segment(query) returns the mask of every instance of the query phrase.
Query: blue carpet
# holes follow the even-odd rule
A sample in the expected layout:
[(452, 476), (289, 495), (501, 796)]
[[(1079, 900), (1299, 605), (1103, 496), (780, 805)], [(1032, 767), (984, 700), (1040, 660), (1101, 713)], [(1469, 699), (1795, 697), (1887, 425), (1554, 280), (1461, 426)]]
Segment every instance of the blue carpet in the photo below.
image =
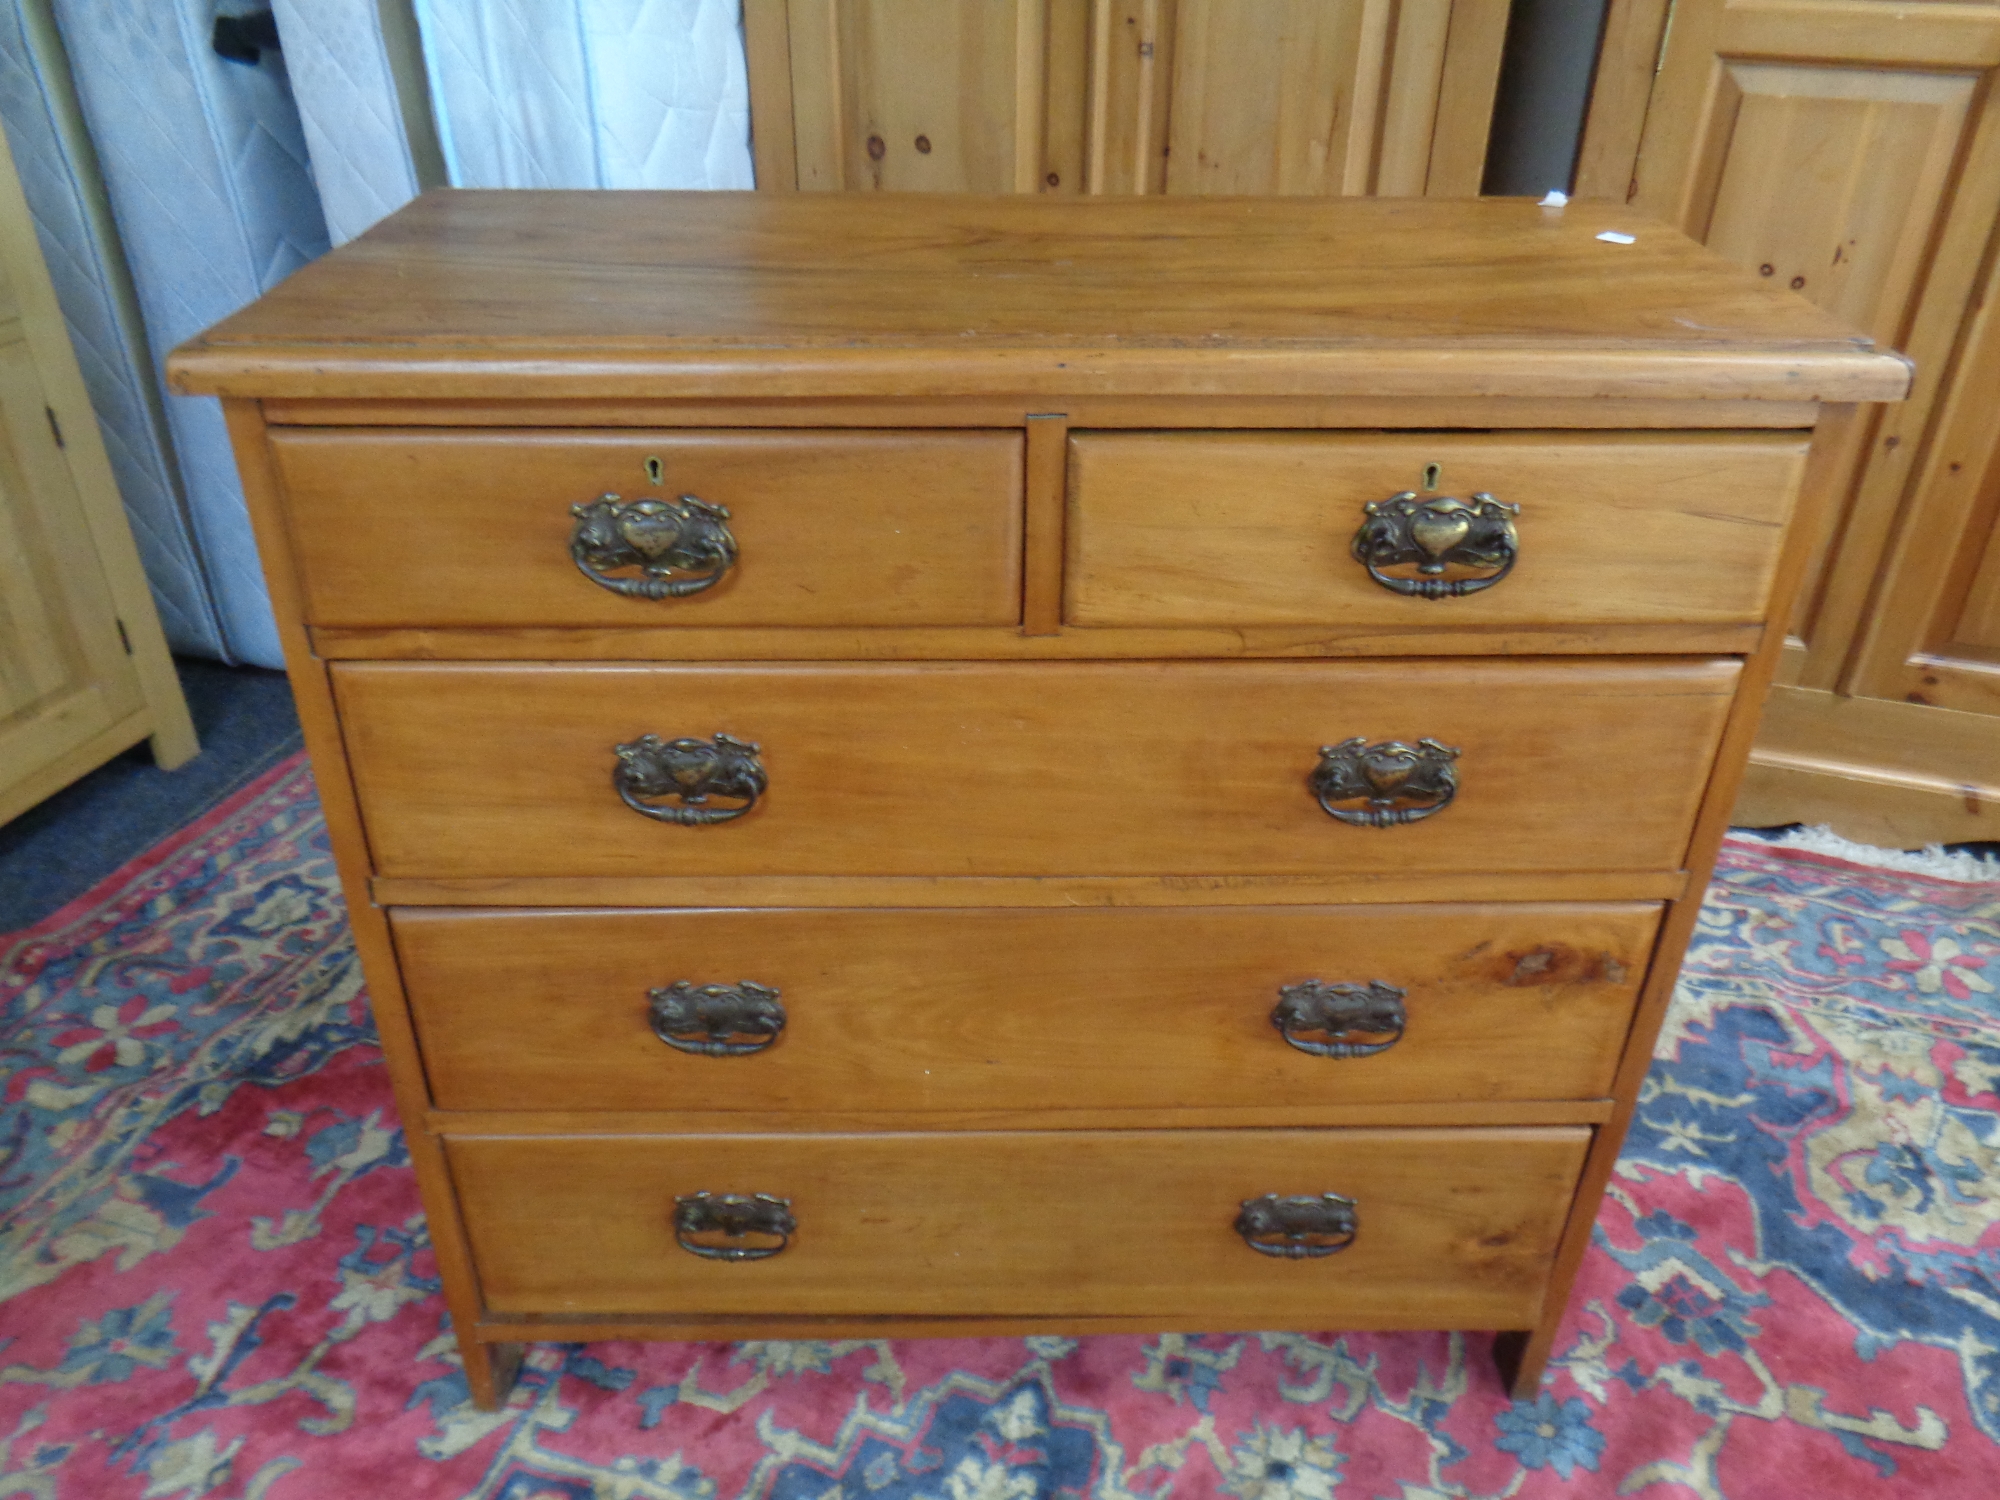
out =
[(200, 754), (173, 773), (160, 770), (143, 742), (0, 828), (0, 933), (18, 930), (55, 911), (161, 839), (198, 816), (302, 745), (288, 680), (279, 672), (181, 657), (176, 663), (202, 746)]

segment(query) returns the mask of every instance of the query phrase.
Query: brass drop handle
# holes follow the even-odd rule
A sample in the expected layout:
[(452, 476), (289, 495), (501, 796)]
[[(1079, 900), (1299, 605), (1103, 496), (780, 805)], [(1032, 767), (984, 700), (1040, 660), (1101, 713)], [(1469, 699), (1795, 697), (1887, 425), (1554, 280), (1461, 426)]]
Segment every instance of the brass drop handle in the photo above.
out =
[(786, 1249), (797, 1227), (789, 1200), (766, 1195), (716, 1194), (704, 1191), (675, 1198), (673, 1224), (677, 1243), (688, 1252), (704, 1259), (736, 1262), (767, 1259)]
[[(750, 812), (766, 789), (767, 779), (757, 745), (718, 732), (711, 741), (688, 737), (665, 742), (651, 733), (613, 748), (617, 761), (612, 774), (613, 787), (626, 806), (650, 819), (685, 826), (703, 826), (734, 820)], [(740, 806), (710, 806), (711, 796), (740, 801)]]
[(1330, 1192), (1314, 1196), (1281, 1197), (1275, 1193), (1244, 1201), (1233, 1226), (1253, 1251), (1270, 1256), (1289, 1259), (1320, 1258), (1346, 1249), (1359, 1234), (1358, 1205), (1354, 1199)]
[(1430, 817), (1450, 804), (1458, 791), (1455, 764), (1461, 752), (1426, 737), (1413, 746), (1395, 740), (1371, 744), (1362, 736), (1320, 749), (1320, 762), (1308, 776), (1308, 787), (1324, 811), (1336, 820), (1355, 826), (1382, 828), (1412, 823)]
[(1289, 1046), (1313, 1056), (1341, 1059), (1372, 1056), (1387, 1050), (1401, 1039), (1406, 1029), (1405, 990), (1376, 980), (1365, 984), (1312, 979), (1279, 988), (1279, 1000), (1269, 1019)]
[[(1407, 491), (1365, 506), (1366, 519), (1352, 541), (1352, 553), (1379, 585), (1401, 595), (1432, 600), (1463, 597), (1495, 586), (1512, 571), (1518, 557), (1519, 540), (1514, 520), (1521, 508), (1484, 492), (1473, 493), (1470, 502), (1449, 495), (1420, 500), (1416, 492)], [(1452, 567), (1487, 570), (1449, 579), (1443, 575)]]
[(777, 989), (749, 981), (696, 987), (691, 981), (683, 980), (648, 992), (651, 1031), (664, 1043), (682, 1052), (711, 1057), (745, 1056), (763, 1051), (774, 1045), (788, 1020)]
[[(623, 597), (646, 600), (688, 597), (716, 586), (737, 561), (738, 545), (727, 524), (731, 512), (690, 494), (674, 500), (647, 498), (628, 502), (608, 492), (594, 501), (572, 505), (571, 556), (580, 572), (593, 583)], [(612, 576), (626, 569), (637, 569), (636, 576)]]

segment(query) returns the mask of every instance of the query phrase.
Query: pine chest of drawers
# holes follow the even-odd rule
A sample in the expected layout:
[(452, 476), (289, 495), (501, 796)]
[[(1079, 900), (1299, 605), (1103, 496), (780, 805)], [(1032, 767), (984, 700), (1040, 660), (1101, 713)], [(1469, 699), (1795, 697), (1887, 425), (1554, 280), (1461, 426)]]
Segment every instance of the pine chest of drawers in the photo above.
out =
[(178, 388), (223, 395), (471, 1389), (492, 1404), (528, 1339), (1281, 1328), (1488, 1328), (1517, 1388), (1538, 1379), (1692, 924), (1806, 556), (1823, 524), (1826, 456), (1853, 439), (1855, 403), (1898, 398), (1906, 366), (1674, 234), (1604, 207), (1512, 203), (447, 193), (426, 197), (174, 355)]

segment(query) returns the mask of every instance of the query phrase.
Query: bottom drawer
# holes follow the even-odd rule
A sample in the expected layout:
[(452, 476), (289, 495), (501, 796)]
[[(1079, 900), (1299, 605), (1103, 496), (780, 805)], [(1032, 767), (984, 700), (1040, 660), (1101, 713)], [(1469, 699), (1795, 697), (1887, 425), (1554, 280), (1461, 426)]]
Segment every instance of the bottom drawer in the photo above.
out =
[[(447, 1148), (488, 1311), (498, 1313), (639, 1313), (1101, 1315), (1222, 1318), (1241, 1328), (1519, 1328), (1532, 1326), (1591, 1132), (1577, 1129), (1129, 1131), (809, 1136), (451, 1137)], [(1288, 1256), (1282, 1228), (1256, 1232), (1262, 1251), (1238, 1227), (1245, 1200), (1312, 1198), (1331, 1193), (1353, 1201), (1353, 1239), (1330, 1253)], [(760, 1259), (709, 1259), (697, 1250), (771, 1250), (776, 1234), (676, 1230), (676, 1202), (700, 1193), (781, 1199), (794, 1226), (782, 1248)], [(1325, 1236), (1289, 1248), (1324, 1249)]]

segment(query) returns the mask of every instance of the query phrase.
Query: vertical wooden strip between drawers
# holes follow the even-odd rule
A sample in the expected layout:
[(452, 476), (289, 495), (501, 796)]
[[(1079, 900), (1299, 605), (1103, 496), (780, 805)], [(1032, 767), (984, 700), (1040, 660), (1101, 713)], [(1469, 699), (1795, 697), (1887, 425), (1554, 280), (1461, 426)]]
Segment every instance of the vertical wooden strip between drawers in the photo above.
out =
[(481, 1343), (470, 1333), (483, 1312), (477, 1279), (440, 1140), (422, 1126), (429, 1107), (429, 1089), (400, 981), (400, 972), (384, 909), (361, 898), (368, 890), (371, 862), (325, 663), (314, 656), (303, 621), (302, 599), (262, 413), (255, 399), (225, 398), (222, 404), (268, 586), (286, 666), (344, 894), (407, 1145), (429, 1221), (429, 1229), (473, 1402), (492, 1410), (511, 1383), (519, 1347)]
[(1061, 625), (1066, 475), (1069, 421), (1065, 414), (1037, 414), (1026, 417), (1026, 436), (1023, 601), (1023, 634), (1056, 635)]

